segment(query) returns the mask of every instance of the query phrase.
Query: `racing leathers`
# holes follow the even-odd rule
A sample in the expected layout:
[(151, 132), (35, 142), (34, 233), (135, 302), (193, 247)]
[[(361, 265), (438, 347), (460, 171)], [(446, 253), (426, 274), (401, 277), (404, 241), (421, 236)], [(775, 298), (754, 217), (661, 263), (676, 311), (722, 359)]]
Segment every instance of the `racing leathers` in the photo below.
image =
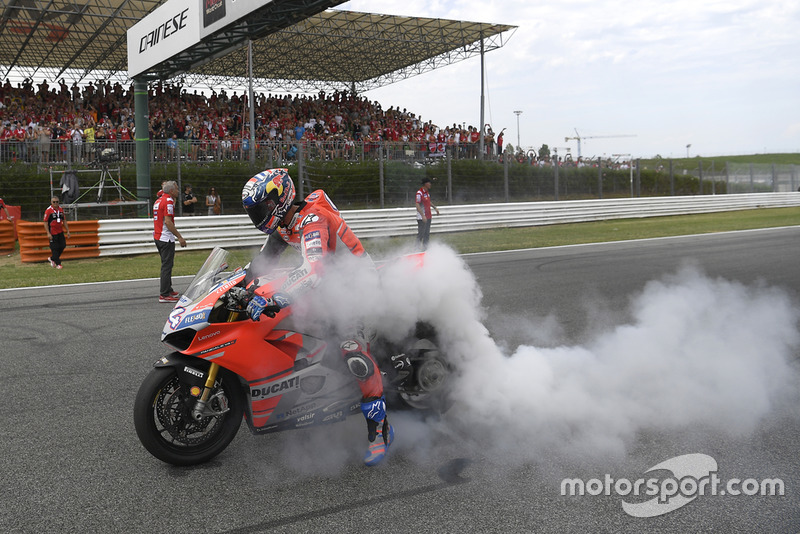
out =
[[(370, 260), (362, 244), (341, 216), (337, 208), (324, 191), (317, 189), (297, 204), (298, 208), (286, 226), (281, 225), (269, 237), (262, 248), (262, 254), (268, 257), (278, 257), (288, 245), (299, 251), (303, 259), (302, 264), (288, 274), (287, 281), (280, 291), (291, 301), (295, 301), (297, 297), (318, 286), (325, 268), (325, 257), (347, 253)], [(350, 371), (356, 377), (362, 396), (362, 411), (367, 422), (369, 445), (365, 458), (366, 465), (374, 465), (382, 459), (393, 436), (393, 430), (387, 421), (381, 373), (369, 349), (369, 335), (361, 328), (347, 334), (347, 338), (340, 346), (342, 355)]]

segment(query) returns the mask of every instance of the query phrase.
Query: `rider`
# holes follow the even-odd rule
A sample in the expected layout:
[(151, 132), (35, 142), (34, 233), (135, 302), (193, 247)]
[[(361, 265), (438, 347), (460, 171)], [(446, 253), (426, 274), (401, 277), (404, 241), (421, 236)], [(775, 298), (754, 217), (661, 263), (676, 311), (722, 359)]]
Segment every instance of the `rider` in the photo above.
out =
[[(329, 255), (349, 253), (361, 257), (369, 258), (360, 241), (342, 218), (337, 208), (323, 190), (316, 190), (301, 201), (295, 202), (295, 188), (286, 168), (267, 169), (249, 179), (242, 191), (242, 204), (258, 230), (270, 235), (262, 248), (262, 253), (275, 258), (290, 244), (303, 255), (303, 263), (288, 276), (290, 284), (282, 289), (291, 301), (320, 283), (324, 258)], [(356, 378), (362, 394), (361, 409), (367, 423), (369, 444), (364, 459), (365, 465), (374, 466), (383, 459), (393, 438), (394, 430), (387, 420), (381, 373), (369, 350), (369, 342), (360, 330), (341, 343), (340, 349), (350, 371)], [(261, 314), (288, 304), (284, 299), (255, 294), (246, 308), (252, 320), (259, 320)]]

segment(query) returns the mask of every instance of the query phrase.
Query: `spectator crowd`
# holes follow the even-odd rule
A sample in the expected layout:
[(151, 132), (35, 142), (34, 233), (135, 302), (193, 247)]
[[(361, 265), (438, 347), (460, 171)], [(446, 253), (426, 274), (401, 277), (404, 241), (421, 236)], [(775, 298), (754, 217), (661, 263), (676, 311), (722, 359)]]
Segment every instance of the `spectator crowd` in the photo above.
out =
[[(393, 106), (384, 110), (380, 104), (359, 95), (338, 91), (331, 94), (321, 92), (316, 95), (287, 95), (256, 93), (255, 98), (255, 138), (260, 155), (293, 159), (301, 147), (326, 159), (354, 157), (357, 144), (367, 152), (386, 142), (407, 150), (422, 151), (433, 157), (444, 155), (445, 147), (451, 147), (451, 154), (461, 158), (477, 158), (480, 144), (479, 127), (454, 124), (440, 127), (405, 109)], [(75, 82), (70, 85), (63, 79), (51, 85), (45, 80), (38, 84), (26, 79), (14, 87), (8, 79), (0, 88), (0, 160), (5, 161), (85, 163), (94, 159), (97, 149), (113, 142), (122, 160), (133, 159), (135, 132), (133, 86), (125, 88), (119, 83), (100, 79), (82, 86)], [(250, 133), (247, 95), (212, 90), (210, 96), (189, 91), (177, 83), (152, 83), (149, 90), (149, 137), (153, 142), (155, 158), (167, 160), (181, 156), (190, 160), (244, 158), (249, 149)], [(502, 156), (502, 132), (497, 140), (490, 126), (486, 125), (484, 141), (485, 159)]]

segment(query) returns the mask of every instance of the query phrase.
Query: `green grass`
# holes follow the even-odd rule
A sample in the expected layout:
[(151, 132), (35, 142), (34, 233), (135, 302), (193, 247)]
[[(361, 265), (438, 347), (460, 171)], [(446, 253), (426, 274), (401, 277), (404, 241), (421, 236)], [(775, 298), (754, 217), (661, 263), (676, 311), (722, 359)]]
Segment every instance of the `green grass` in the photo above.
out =
[[(726, 163), (741, 164), (765, 164), (788, 165), (800, 165), (800, 153), (772, 153), (768, 154), (733, 155), (725, 156), (704, 157), (700, 155), (688, 158), (672, 158), (674, 172), (679, 173), (684, 169), (691, 170), (697, 170), (701, 161), (705, 170), (711, 169), (713, 163), (714, 168), (719, 172), (723, 171)], [(661, 165), (667, 166), (670, 158), (662, 159), (655, 158), (649, 159), (642, 158), (641, 163), (643, 168), (653, 169)]]
[[(771, 208), (709, 214), (616, 220), (522, 228), (508, 228), (433, 235), (431, 239), (445, 243), (462, 253), (544, 247), (562, 245), (720, 232), (726, 231), (800, 225), (800, 208)], [(54, 270), (47, 263), (31, 264), (21, 263), (17, 252), (9, 256), (0, 257), (0, 289), (37, 286), (159, 277), (160, 261), (157, 254), (65, 261), (63, 270)], [(173, 276), (195, 274), (210, 251), (177, 251)], [(391, 250), (410, 245), (414, 237), (404, 238), (365, 240), (365, 246), (376, 258)], [(247, 263), (250, 250), (235, 251), (236, 262)]]

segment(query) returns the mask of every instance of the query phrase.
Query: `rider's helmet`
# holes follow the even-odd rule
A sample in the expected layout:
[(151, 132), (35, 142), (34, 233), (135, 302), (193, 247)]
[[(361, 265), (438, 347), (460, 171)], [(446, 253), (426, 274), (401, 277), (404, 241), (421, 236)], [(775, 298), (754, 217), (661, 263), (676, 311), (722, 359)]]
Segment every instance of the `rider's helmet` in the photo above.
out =
[(251, 178), (245, 185), (242, 191), (242, 200), (243, 206), (256, 228), (267, 234), (271, 234), (278, 226), (290, 208), (295, 198), (295, 189), (287, 169), (283, 168), (265, 170)]

